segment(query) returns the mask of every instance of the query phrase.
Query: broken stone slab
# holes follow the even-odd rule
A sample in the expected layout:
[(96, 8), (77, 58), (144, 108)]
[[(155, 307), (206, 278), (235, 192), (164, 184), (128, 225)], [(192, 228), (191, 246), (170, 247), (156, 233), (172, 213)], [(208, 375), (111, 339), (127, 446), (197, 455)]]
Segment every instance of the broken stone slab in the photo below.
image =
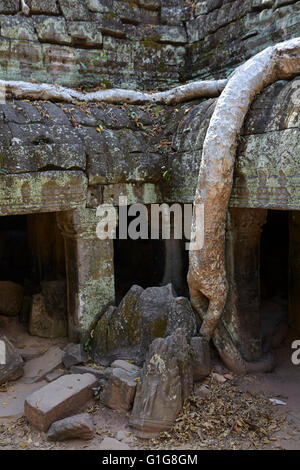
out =
[(88, 401), (93, 395), (92, 387), (96, 385), (97, 381), (92, 374), (70, 374), (62, 377), (36, 391), (26, 399), (24, 408), (26, 417), (30, 424), (41, 431), (47, 431), (52, 423), (71, 415)]
[(153, 341), (150, 346), (146, 361), (144, 365), (141, 379), (137, 386), (132, 413), (129, 422), (129, 424), (138, 436), (144, 438), (150, 438), (155, 436), (171, 427), (178, 416), (182, 408), (182, 390), (181, 381), (178, 364), (169, 343), (167, 339), (159, 338)]
[(168, 336), (181, 326), (189, 339), (196, 334), (196, 324), (195, 315), (187, 299), (177, 298), (171, 284), (160, 287), (151, 287), (144, 290), (142, 287), (135, 285), (129, 290), (117, 308), (109, 308), (105, 314), (100, 318), (95, 329), (92, 346), (94, 361), (104, 366), (108, 366), (115, 360), (133, 360), (139, 367), (143, 364), (150, 344), (155, 338)]
[(140, 373), (141, 371), (141, 369), (137, 366), (136, 365), (123, 360), (117, 360), (113, 362), (110, 367), (113, 368), (120, 368), (124, 370), (129, 373)]
[(24, 366), (24, 376), (22, 379), (22, 383), (33, 383), (41, 380), (49, 374), (54, 370), (62, 365), (62, 360), (64, 352), (59, 347), (53, 346), (46, 352), (41, 356), (37, 358), (27, 361)]
[(0, 281), (0, 314), (7, 316), (14, 316), (18, 315), (22, 307), (23, 297), (24, 290), (22, 286), (16, 283), (9, 281)]
[(131, 448), (125, 443), (121, 442), (118, 440), (113, 438), (107, 437), (105, 437), (98, 447), (99, 450), (131, 450)]
[(140, 376), (140, 371), (130, 372), (120, 368), (112, 368), (107, 370), (106, 377), (106, 382), (100, 396), (101, 402), (106, 406), (112, 409), (124, 412), (128, 411), (132, 406), (136, 390), (137, 383)]
[(92, 374), (98, 379), (104, 379), (106, 378), (106, 374), (107, 368), (99, 369), (89, 366), (79, 365), (74, 365), (68, 370), (73, 374), (83, 374), (88, 373)]
[(22, 358), (18, 351), (8, 339), (4, 336), (0, 336), (0, 385), (8, 381), (15, 380), (19, 378), (23, 375), (23, 369), (24, 363)]
[(52, 441), (60, 441), (72, 439), (81, 439), (88, 440), (92, 439), (95, 431), (94, 426), (90, 417), (87, 413), (82, 413), (59, 420), (53, 423), (50, 427), (47, 434), (48, 439)]
[(194, 382), (200, 381), (210, 374), (211, 368), (211, 363), (210, 350), (209, 343), (206, 338), (198, 336), (200, 337), (193, 337), (190, 342), (191, 350), (192, 361), (193, 377)]
[(88, 353), (84, 351), (83, 346), (82, 344), (70, 344), (65, 348), (64, 352), (65, 351), (63, 358), (63, 362), (64, 366), (68, 369), (73, 366), (75, 365), (84, 363), (88, 361)]

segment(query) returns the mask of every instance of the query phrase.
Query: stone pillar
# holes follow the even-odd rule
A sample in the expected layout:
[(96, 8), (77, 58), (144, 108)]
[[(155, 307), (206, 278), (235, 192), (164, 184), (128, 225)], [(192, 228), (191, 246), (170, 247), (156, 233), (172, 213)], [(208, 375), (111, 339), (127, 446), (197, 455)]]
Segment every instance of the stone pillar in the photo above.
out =
[(187, 295), (187, 283), (183, 276), (184, 263), (183, 254), (182, 244), (181, 240), (172, 238), (168, 240), (164, 240), (165, 253), (164, 266), (164, 273), (162, 281), (162, 285), (172, 283), (177, 295)]
[(226, 240), (226, 253), (227, 275), (229, 287), (229, 291), (224, 314), (224, 320), (233, 341), (245, 360), (250, 361), (258, 360), (261, 355), (261, 336), (260, 313), (260, 239), (263, 225), (266, 221), (267, 214), (267, 210), (259, 209), (231, 208), (228, 213), (228, 218)]
[(96, 229), (98, 221), (95, 209), (77, 209), (73, 211), (58, 213), (57, 220), (65, 241), (65, 249), (68, 293), (67, 291), (68, 301), (69, 335), (72, 342), (85, 337), (96, 320), (105, 310), (109, 305), (113, 304), (115, 300), (113, 246), (113, 240), (101, 240), (97, 238)]
[(300, 282), (300, 211), (291, 211), (289, 215), (289, 237), (290, 241), (289, 256), (289, 322), (300, 334), (300, 298), (299, 294)]

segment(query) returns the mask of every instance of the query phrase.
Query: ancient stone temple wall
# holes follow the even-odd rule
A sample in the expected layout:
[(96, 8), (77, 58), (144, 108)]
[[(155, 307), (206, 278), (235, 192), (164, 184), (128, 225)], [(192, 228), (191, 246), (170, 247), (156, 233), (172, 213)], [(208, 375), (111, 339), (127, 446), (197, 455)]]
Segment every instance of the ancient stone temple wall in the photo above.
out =
[(7, 79), (44, 82), (87, 88), (98, 86), (147, 89), (166, 88), (184, 81), (197, 78), (225, 77), (237, 66), (256, 53), (268, 46), (297, 35), (300, 19), (300, 2), (293, 0), (84, 0), (27, 0), (31, 15), (25, 16), (20, 13), (20, 0), (1, 0), (0, 5), (0, 79)]
[(182, 0), (165, 0), (162, 7), (160, 0), (119, 1), (113, 0), (27, 0), (31, 10), (30, 17), (20, 15), (19, 0), (2, 0), (0, 4), (0, 78), (55, 83), (71, 86), (95, 86), (101, 84), (108, 87), (151, 88), (177, 83), (185, 77), (185, 48), (187, 37), (184, 22), (189, 13)]
[[(127, 196), (129, 205), (140, 201), (145, 204), (168, 202), (191, 203), (194, 199), (204, 139), (217, 99), (201, 99), (169, 106), (152, 103), (142, 106), (123, 104), (49, 102), (41, 100), (21, 100), (7, 96), (7, 103), (0, 106), (0, 215), (55, 213), (59, 229), (64, 238), (68, 284), (69, 333), (76, 339), (79, 334), (87, 332), (95, 320), (115, 298), (113, 243), (99, 240), (96, 235), (97, 207), (103, 203), (118, 206), (120, 196)], [(258, 1), (122, 0), (27, 0), (30, 11), (28, 17), (21, 12), (19, 0), (0, 0), (0, 79), (57, 84), (83, 89), (111, 87), (153, 90), (167, 89), (179, 83), (198, 78), (225, 77), (237, 66), (254, 54), (269, 45), (296, 35), (299, 27), (299, 1)], [(253, 102), (239, 140), (233, 189), (230, 204), (233, 210), (262, 208), (296, 210), (300, 208), (298, 128), (299, 77), (292, 80), (276, 82), (261, 93)], [(238, 226), (232, 236), (237, 243), (243, 242), (242, 228)], [(170, 244), (166, 249), (170, 258), (181, 250)], [(246, 346), (245, 355), (257, 354)], [(234, 256), (239, 256), (239, 247), (233, 246)], [(233, 269), (230, 275), (234, 284), (236, 275)]]
[(242, 63), (263, 49), (278, 42), (297, 36), (299, 31), (300, 15), (300, 2), (293, 0), (206, 0), (195, 2), (192, 9), (192, 18), (186, 23), (189, 46), (188, 50), (187, 69), (191, 78), (223, 77), (233, 71), (235, 67)]

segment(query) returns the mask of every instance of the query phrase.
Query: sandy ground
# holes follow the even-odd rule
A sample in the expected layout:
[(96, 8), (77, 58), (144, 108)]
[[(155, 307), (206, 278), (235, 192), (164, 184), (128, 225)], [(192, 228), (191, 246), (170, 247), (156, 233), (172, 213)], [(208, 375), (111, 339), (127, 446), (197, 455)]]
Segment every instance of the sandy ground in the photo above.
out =
[[(0, 450), (21, 449), (98, 449), (101, 442), (105, 436), (116, 437), (117, 431), (124, 430), (130, 432), (128, 425), (129, 414), (124, 414), (105, 408), (97, 400), (91, 400), (81, 411), (87, 411), (93, 420), (96, 430), (94, 438), (90, 441), (84, 441), (74, 440), (61, 443), (55, 443), (48, 441), (45, 434), (37, 432), (29, 426), (23, 414), (23, 405), (26, 396), (39, 387), (43, 386), (46, 382), (45, 380), (32, 384), (25, 384), (20, 381), (7, 384), (0, 393)], [(292, 350), (290, 345), (295, 336), (289, 335), (283, 346), (275, 351), (277, 364), (276, 369), (271, 373), (229, 378), (233, 388), (267, 398), (275, 398), (283, 401), (287, 405), (272, 405), (272, 412), (282, 423), (272, 436), (271, 441), (267, 439), (257, 448), (268, 449), (300, 449), (300, 366), (293, 365), (291, 361)], [(16, 347), (25, 350), (31, 355), (41, 354), (55, 344), (62, 347), (66, 344), (66, 340), (45, 340), (29, 336), (23, 326), (12, 321), (7, 321), (4, 330), (0, 329), (1, 333), (5, 333)], [(201, 438), (197, 435), (188, 442), (182, 443), (172, 439), (146, 441), (138, 439), (133, 435), (129, 435), (125, 442), (133, 449), (151, 448), (156, 449), (195, 449), (218, 448), (217, 440), (209, 447), (202, 443)], [(246, 436), (239, 436), (239, 445), (229, 441), (228, 448), (237, 448), (252, 449), (256, 448)], [(215, 357), (213, 365), (214, 372), (224, 375), (227, 371)], [(209, 436), (209, 431), (205, 438), (206, 443)], [(222, 388), (222, 383), (217, 385)], [(224, 444), (219, 448), (224, 448)]]

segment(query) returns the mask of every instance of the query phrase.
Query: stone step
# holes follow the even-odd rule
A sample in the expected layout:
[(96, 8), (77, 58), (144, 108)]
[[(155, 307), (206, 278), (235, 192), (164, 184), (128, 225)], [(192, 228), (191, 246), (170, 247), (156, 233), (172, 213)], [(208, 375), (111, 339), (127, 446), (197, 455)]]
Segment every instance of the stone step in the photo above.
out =
[(71, 415), (87, 402), (93, 395), (92, 387), (96, 385), (97, 381), (94, 375), (88, 374), (72, 374), (61, 377), (35, 392), (26, 399), (25, 404), (25, 415), (30, 424), (41, 431), (47, 431), (51, 424), (56, 421)]

